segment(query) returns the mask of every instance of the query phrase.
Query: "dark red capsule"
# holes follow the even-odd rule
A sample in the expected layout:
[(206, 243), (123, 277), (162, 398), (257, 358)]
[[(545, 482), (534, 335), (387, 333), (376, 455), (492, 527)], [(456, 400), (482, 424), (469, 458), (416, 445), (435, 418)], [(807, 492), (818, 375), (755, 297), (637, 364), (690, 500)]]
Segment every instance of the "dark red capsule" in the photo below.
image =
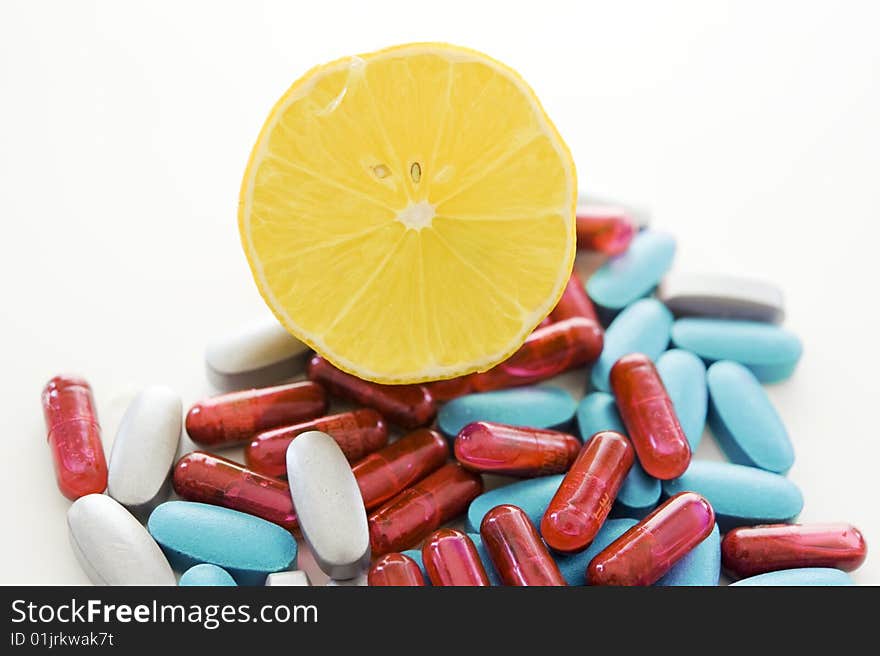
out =
[(326, 411), (327, 405), (324, 389), (316, 383), (307, 381), (286, 385), (235, 392), (209, 398), (195, 404), (186, 415), (186, 431), (196, 443), (213, 446), (223, 446), (235, 444), (251, 439), (256, 434), (276, 427), (294, 424), (322, 415)]
[(576, 273), (572, 272), (563, 294), (549, 317), (554, 322), (577, 317), (584, 318), (595, 322), (599, 330), (601, 330), (594, 306), (586, 291), (584, 284)]
[(612, 431), (603, 431), (592, 436), (582, 449), (554, 495), (541, 521), (541, 535), (552, 549), (565, 553), (579, 552), (589, 546), (605, 521), (618, 492), (634, 461), (634, 451), (629, 441), (622, 434)]
[(336, 368), (322, 357), (316, 355), (310, 361), (308, 367), (308, 376), (310, 380), (318, 382), (325, 386), (330, 393), (353, 402), (376, 409), (390, 421), (404, 428), (411, 429), (429, 424), (436, 416), (436, 405), (431, 394), (425, 386), (416, 384), (398, 385), (385, 385), (363, 380)]
[(428, 429), (418, 429), (383, 449), (367, 456), (355, 464), (352, 469), (364, 500), (365, 507), (367, 511), (377, 508), (403, 490), (443, 465), (448, 457), (449, 451), (446, 439), (435, 431)]
[(587, 582), (592, 585), (645, 586), (653, 584), (671, 569), (674, 564), (706, 538), (713, 531), (715, 520), (714, 511), (706, 499), (693, 492), (682, 492), (672, 497), (595, 556), (587, 568)]
[(500, 505), (490, 510), (484, 517), (481, 523), (480, 532), (484, 545), (503, 583), (512, 586), (566, 586), (567, 584), (555, 562), (525, 512), (516, 506), (510, 505)]
[(640, 462), (645, 471), (653, 477), (663, 480), (673, 479), (683, 474), (691, 461), (691, 452), (688, 442), (679, 422), (671, 400), (653, 363), (646, 355), (634, 353), (621, 357), (611, 369), (610, 383), (619, 411)]
[(476, 547), (471, 539), (466, 534), (454, 529), (441, 529), (429, 535), (422, 548), (422, 559), (429, 578), (434, 586), (490, 586), (489, 580)]
[(558, 474), (568, 470), (581, 448), (581, 443), (576, 437), (559, 431), (517, 426), (482, 421), (469, 424), (460, 431), (454, 442), (455, 457), (464, 467), (473, 471), (521, 477), (531, 477)]
[(430, 392), (435, 401), (440, 402), (448, 401), (470, 393), (474, 391), (471, 384), (471, 375), (466, 375), (450, 379), (430, 382), (423, 384)]
[(593, 205), (586, 205), (577, 207), (576, 216), (576, 225), (577, 245), (578, 249), (598, 251), (612, 256), (621, 254), (628, 248), (636, 232), (635, 223), (625, 210), (616, 207)]
[(543, 319), (536, 327), (537, 328), (541, 328), (552, 324), (553, 320), (548, 316)]
[(534, 331), (511, 357), (488, 371), (471, 375), (471, 383), (474, 391), (486, 391), (531, 384), (552, 377), (569, 369), (596, 361), (603, 347), (603, 331), (597, 322), (581, 317), (576, 317), (554, 323)]
[(297, 525), (296, 515), (291, 498), (289, 486), (282, 481), (254, 472), (231, 460), (196, 450), (179, 459), (173, 473), (173, 486), (176, 493), (186, 500), (221, 506), (256, 516), (279, 525), (288, 530), (293, 530)]
[(329, 434), (339, 445), (348, 460), (354, 462), (386, 445), (388, 438), (388, 428), (381, 415), (372, 409), (360, 409), (354, 411), (322, 417), (305, 422), (260, 433), (244, 449), (245, 460), (250, 468), (266, 475), (282, 478), (287, 476), (286, 455), (287, 447), (296, 436), (309, 431), (319, 431)]
[(381, 586), (412, 587), (425, 585), (424, 578), (418, 565), (412, 558), (400, 553), (390, 553), (381, 557), (373, 564), (368, 573), (367, 580), (368, 585), (375, 587)]
[(462, 514), (468, 506), (484, 489), (480, 475), (465, 470), (457, 463), (449, 463), (398, 495), (370, 514), (368, 519), (373, 555), (405, 550), (417, 544), (444, 523)]
[(101, 435), (91, 388), (87, 381), (79, 377), (62, 375), (52, 378), (42, 391), (42, 404), (47, 434), (47, 440), (52, 454), (58, 488), (68, 499), (75, 500), (91, 493), (101, 493), (107, 488), (108, 470), (101, 440)]
[(867, 545), (860, 531), (851, 525), (843, 523), (827, 524), (780, 524), (738, 528), (726, 533), (721, 545), (722, 561), (725, 570), (736, 577), (747, 577), (776, 570), (812, 567), (825, 567), (851, 571), (856, 569), (864, 562), (867, 552)]

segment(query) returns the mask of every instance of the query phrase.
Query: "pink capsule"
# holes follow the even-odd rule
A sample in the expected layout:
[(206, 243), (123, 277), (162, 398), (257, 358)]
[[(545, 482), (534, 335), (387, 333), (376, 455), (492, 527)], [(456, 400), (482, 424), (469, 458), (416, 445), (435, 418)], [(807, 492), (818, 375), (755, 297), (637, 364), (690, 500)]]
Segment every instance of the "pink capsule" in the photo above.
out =
[(593, 362), (598, 358), (603, 346), (603, 331), (596, 321), (580, 317), (573, 317), (535, 330), (510, 358), (485, 372), (471, 375), (471, 385), (475, 391), (487, 391), (532, 384), (552, 377), (567, 370)]
[(672, 497), (595, 556), (587, 568), (587, 581), (592, 585), (627, 586), (645, 586), (653, 584), (671, 569), (674, 564), (706, 538), (714, 529), (715, 517), (712, 507), (706, 499), (693, 492), (683, 492)]
[(102, 492), (107, 488), (108, 472), (91, 388), (86, 380), (73, 376), (56, 376), (47, 383), (42, 394), (42, 403), (45, 421), (48, 433), (47, 438), (53, 457), (57, 484), (61, 492), (69, 499), (74, 500), (89, 494)]
[(580, 451), (581, 443), (576, 437), (559, 431), (513, 426), (498, 423), (481, 421), (469, 424), (460, 431), (454, 442), (455, 457), (465, 468), (473, 471), (523, 477), (544, 476), (566, 472)]
[(621, 254), (627, 249), (636, 231), (634, 223), (626, 211), (620, 208), (595, 205), (586, 205), (577, 207), (576, 221), (577, 245), (579, 249), (598, 251), (612, 256)]

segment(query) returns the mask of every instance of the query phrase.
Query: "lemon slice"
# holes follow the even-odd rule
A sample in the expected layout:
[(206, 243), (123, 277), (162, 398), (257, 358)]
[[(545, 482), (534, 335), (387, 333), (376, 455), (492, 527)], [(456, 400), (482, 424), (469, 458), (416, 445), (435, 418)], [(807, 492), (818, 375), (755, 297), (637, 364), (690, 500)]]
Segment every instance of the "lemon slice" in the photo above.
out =
[(574, 215), (577, 183), (572, 156), (533, 92), (513, 70), (481, 53), (445, 44), (428, 43), (399, 46), (318, 66), (295, 83), (274, 107), (255, 144), (243, 180), (239, 209), (241, 240), (259, 290), (284, 327), (340, 368), (361, 378), (382, 383), (408, 383), (442, 379), (487, 369), (510, 356), (556, 304), (570, 274), (575, 251)]

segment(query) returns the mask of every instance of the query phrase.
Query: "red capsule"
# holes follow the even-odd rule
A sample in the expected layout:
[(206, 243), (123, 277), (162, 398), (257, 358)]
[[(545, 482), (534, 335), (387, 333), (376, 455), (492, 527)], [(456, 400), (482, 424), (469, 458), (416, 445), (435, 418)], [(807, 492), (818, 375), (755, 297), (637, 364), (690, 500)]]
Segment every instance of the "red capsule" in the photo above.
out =
[(103, 492), (107, 486), (108, 472), (91, 387), (83, 378), (61, 375), (51, 379), (42, 391), (42, 406), (48, 434), (47, 439), (52, 453), (57, 484), (62, 494), (73, 501), (88, 494)]
[(429, 429), (418, 429), (383, 449), (366, 457), (355, 464), (352, 469), (364, 500), (366, 510), (370, 511), (378, 507), (406, 488), (442, 466), (448, 458), (449, 451), (446, 439), (438, 433)]
[(722, 562), (726, 570), (736, 577), (747, 577), (776, 570), (812, 567), (825, 567), (851, 571), (856, 569), (864, 562), (867, 552), (867, 545), (860, 531), (851, 525), (843, 523), (794, 525), (790, 524), (767, 525), (737, 528), (726, 534), (721, 544)]
[(624, 209), (613, 207), (584, 205), (577, 208), (576, 219), (577, 248), (598, 251), (612, 256), (621, 254), (627, 249), (636, 232), (634, 222)]
[(670, 498), (593, 558), (587, 569), (587, 582), (592, 585), (645, 586), (653, 584), (671, 569), (674, 564), (706, 538), (713, 531), (715, 520), (714, 511), (707, 500), (695, 492), (682, 492)]
[(433, 397), (424, 385), (411, 384), (405, 385), (383, 385), (368, 381), (362, 380), (335, 367), (322, 357), (316, 355), (309, 361), (308, 374), (309, 379), (323, 384), (331, 394), (375, 409), (392, 422), (404, 428), (411, 429), (429, 424), (436, 416), (436, 407)]
[(417, 544), (444, 523), (463, 513), (473, 499), (483, 491), (483, 484), (480, 475), (465, 470), (455, 463), (449, 463), (399, 494), (368, 516), (373, 555), (405, 550)]
[(481, 523), (480, 532), (484, 545), (504, 584), (512, 586), (566, 586), (567, 584), (555, 562), (525, 512), (516, 506), (510, 505), (499, 505), (490, 510), (484, 517)]
[(454, 442), (455, 458), (466, 468), (473, 471), (521, 477), (532, 477), (563, 473), (568, 470), (581, 448), (581, 443), (576, 437), (559, 431), (513, 426), (498, 423), (481, 421), (469, 424), (460, 431)]
[(634, 353), (621, 357), (611, 369), (610, 382), (619, 411), (640, 462), (645, 471), (653, 477), (663, 480), (673, 479), (683, 474), (691, 461), (691, 452), (688, 442), (679, 422), (671, 400), (653, 363), (646, 355)]
[(287, 476), (286, 455), (287, 447), (296, 436), (309, 431), (319, 431), (329, 434), (339, 445), (348, 460), (354, 462), (386, 445), (388, 438), (388, 428), (381, 415), (372, 409), (360, 409), (353, 411), (319, 418), (298, 424), (260, 433), (245, 447), (244, 453), (246, 462), (250, 468), (265, 475), (282, 478)]
[(412, 558), (400, 553), (390, 553), (381, 557), (373, 564), (368, 573), (367, 580), (368, 585), (375, 587), (381, 586), (412, 587), (425, 585), (424, 578), (418, 564)]
[(298, 423), (322, 415), (327, 407), (324, 389), (314, 382), (300, 382), (287, 385), (229, 393), (203, 400), (192, 407), (186, 417), (186, 431), (195, 442), (212, 446), (224, 446), (239, 443), (252, 438), (256, 434), (276, 427)]
[(231, 460), (202, 452), (196, 451), (188, 454), (179, 460), (173, 471), (173, 486), (176, 493), (186, 500), (221, 506), (263, 518), (291, 531), (298, 525), (288, 485), (281, 481), (252, 471)]
[(595, 361), (603, 347), (603, 331), (597, 322), (579, 316), (554, 323), (543, 328), (536, 329), (510, 358), (486, 372), (471, 375), (473, 388), (477, 391), (486, 391), (531, 384), (552, 377), (569, 369)]
[(471, 539), (466, 534), (454, 529), (441, 529), (429, 535), (422, 548), (422, 557), (425, 569), (432, 584), (436, 586), (490, 586), (489, 580), (476, 547)]
[(549, 317), (554, 322), (577, 317), (583, 318), (594, 321), (601, 332), (601, 330), (594, 306), (586, 291), (584, 284), (575, 272), (572, 272), (563, 294)]
[(558, 552), (569, 553), (581, 551), (590, 545), (606, 519), (621, 486), (634, 462), (634, 451), (629, 441), (622, 434), (612, 431), (603, 431), (592, 436), (583, 448), (552, 499), (541, 521), (541, 535), (550, 547)]
[(540, 328), (545, 327), (552, 324), (553, 320), (548, 316), (547, 315), (536, 327), (536, 328)]
[(435, 401), (442, 402), (448, 401), (470, 393), (474, 391), (471, 384), (471, 375), (466, 375), (450, 379), (424, 383), (424, 385), (430, 392)]

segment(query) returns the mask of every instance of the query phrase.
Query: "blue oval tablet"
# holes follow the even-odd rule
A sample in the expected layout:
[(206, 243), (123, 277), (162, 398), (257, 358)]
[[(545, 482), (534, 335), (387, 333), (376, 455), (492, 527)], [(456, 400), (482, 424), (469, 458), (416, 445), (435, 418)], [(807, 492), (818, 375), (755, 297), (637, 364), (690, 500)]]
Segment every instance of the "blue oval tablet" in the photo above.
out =
[(569, 586), (581, 586), (588, 585), (586, 578), (586, 570), (591, 560), (615, 540), (637, 523), (635, 519), (625, 518), (619, 519), (607, 519), (588, 548), (578, 553), (570, 554), (557, 554), (551, 551), (562, 574)]
[(203, 563), (194, 566), (185, 571), (179, 580), (178, 586), (237, 586), (236, 582), (228, 572), (222, 568), (211, 564)]
[(799, 489), (793, 482), (778, 474), (751, 467), (721, 462), (694, 460), (684, 474), (679, 478), (663, 482), (663, 490), (666, 495), (671, 496), (684, 491), (693, 491), (702, 495), (710, 502), (716, 514), (716, 519), (722, 532), (738, 526), (789, 522), (795, 519), (802, 510), (803, 498)]
[(691, 351), (707, 361), (731, 360), (748, 367), (761, 382), (767, 383), (783, 381), (792, 375), (803, 351), (800, 339), (793, 333), (779, 326), (760, 322), (701, 318), (684, 318), (676, 321), (672, 327), (672, 341), (677, 347)]
[(513, 389), (471, 394), (454, 399), (443, 406), (437, 415), (437, 425), (444, 434), (454, 438), (464, 426), (475, 421), (488, 421), (518, 426), (525, 426), (539, 428), (561, 428), (567, 426), (573, 419), (577, 404), (567, 391), (556, 387), (524, 387)]
[(659, 586), (717, 586), (720, 578), (721, 562), (721, 541), (719, 528), (717, 523), (712, 532), (698, 545), (674, 565), (671, 570), (653, 585)]
[(609, 378), (610, 370), (619, 358), (630, 353), (643, 353), (654, 361), (665, 351), (669, 342), (673, 318), (671, 313), (661, 302), (651, 298), (637, 301), (622, 311), (611, 323), (605, 333), (603, 349), (591, 372), (591, 380), (594, 388), (606, 392), (610, 391)]
[(743, 579), (731, 584), (731, 586), (851, 586), (856, 585), (849, 575), (841, 570), (830, 568), (797, 568), (766, 573)]
[(657, 360), (656, 365), (658, 372), (670, 398), (681, 426), (686, 436), (692, 452), (696, 449), (702, 438), (707, 418), (708, 396), (706, 377), (706, 368), (701, 359), (692, 353), (679, 349), (672, 349), (662, 354)]
[(712, 431), (723, 451), (732, 462), (780, 473), (788, 471), (794, 463), (794, 452), (786, 428), (766, 392), (757, 379), (748, 369), (737, 363), (729, 361), (719, 361), (709, 367), (707, 378), (711, 402), (709, 420)]
[(481, 522), (487, 512), (498, 505), (509, 504), (514, 505), (522, 509), (528, 516), (535, 528), (539, 530), (541, 519), (563, 478), (562, 474), (524, 480), (488, 491), (479, 496), (472, 501), (467, 512), (467, 532), (472, 533), (479, 533)]
[(296, 561), (297, 545), (291, 534), (279, 526), (257, 517), (222, 507), (187, 501), (171, 501), (159, 505), (151, 514), (147, 525), (148, 531), (160, 546), (175, 569), (183, 570), (200, 563), (209, 563), (227, 570), (240, 585), (262, 585), (269, 573), (289, 569)]
[(675, 239), (669, 234), (652, 230), (645, 230), (636, 235), (626, 252), (611, 258), (590, 277), (586, 286), (588, 294), (597, 305), (611, 309), (621, 309), (651, 292), (671, 266), (675, 254), (676, 246)]
[[(661, 493), (660, 481), (648, 475), (636, 459), (617, 495), (614, 511), (615, 516), (633, 516), (640, 518), (644, 516), (658, 503)], [(627, 434), (619, 415), (614, 398), (609, 394), (602, 392), (594, 392), (586, 396), (579, 405), (576, 416), (581, 437), (586, 441), (597, 432), (604, 430), (613, 430), (625, 435)]]

